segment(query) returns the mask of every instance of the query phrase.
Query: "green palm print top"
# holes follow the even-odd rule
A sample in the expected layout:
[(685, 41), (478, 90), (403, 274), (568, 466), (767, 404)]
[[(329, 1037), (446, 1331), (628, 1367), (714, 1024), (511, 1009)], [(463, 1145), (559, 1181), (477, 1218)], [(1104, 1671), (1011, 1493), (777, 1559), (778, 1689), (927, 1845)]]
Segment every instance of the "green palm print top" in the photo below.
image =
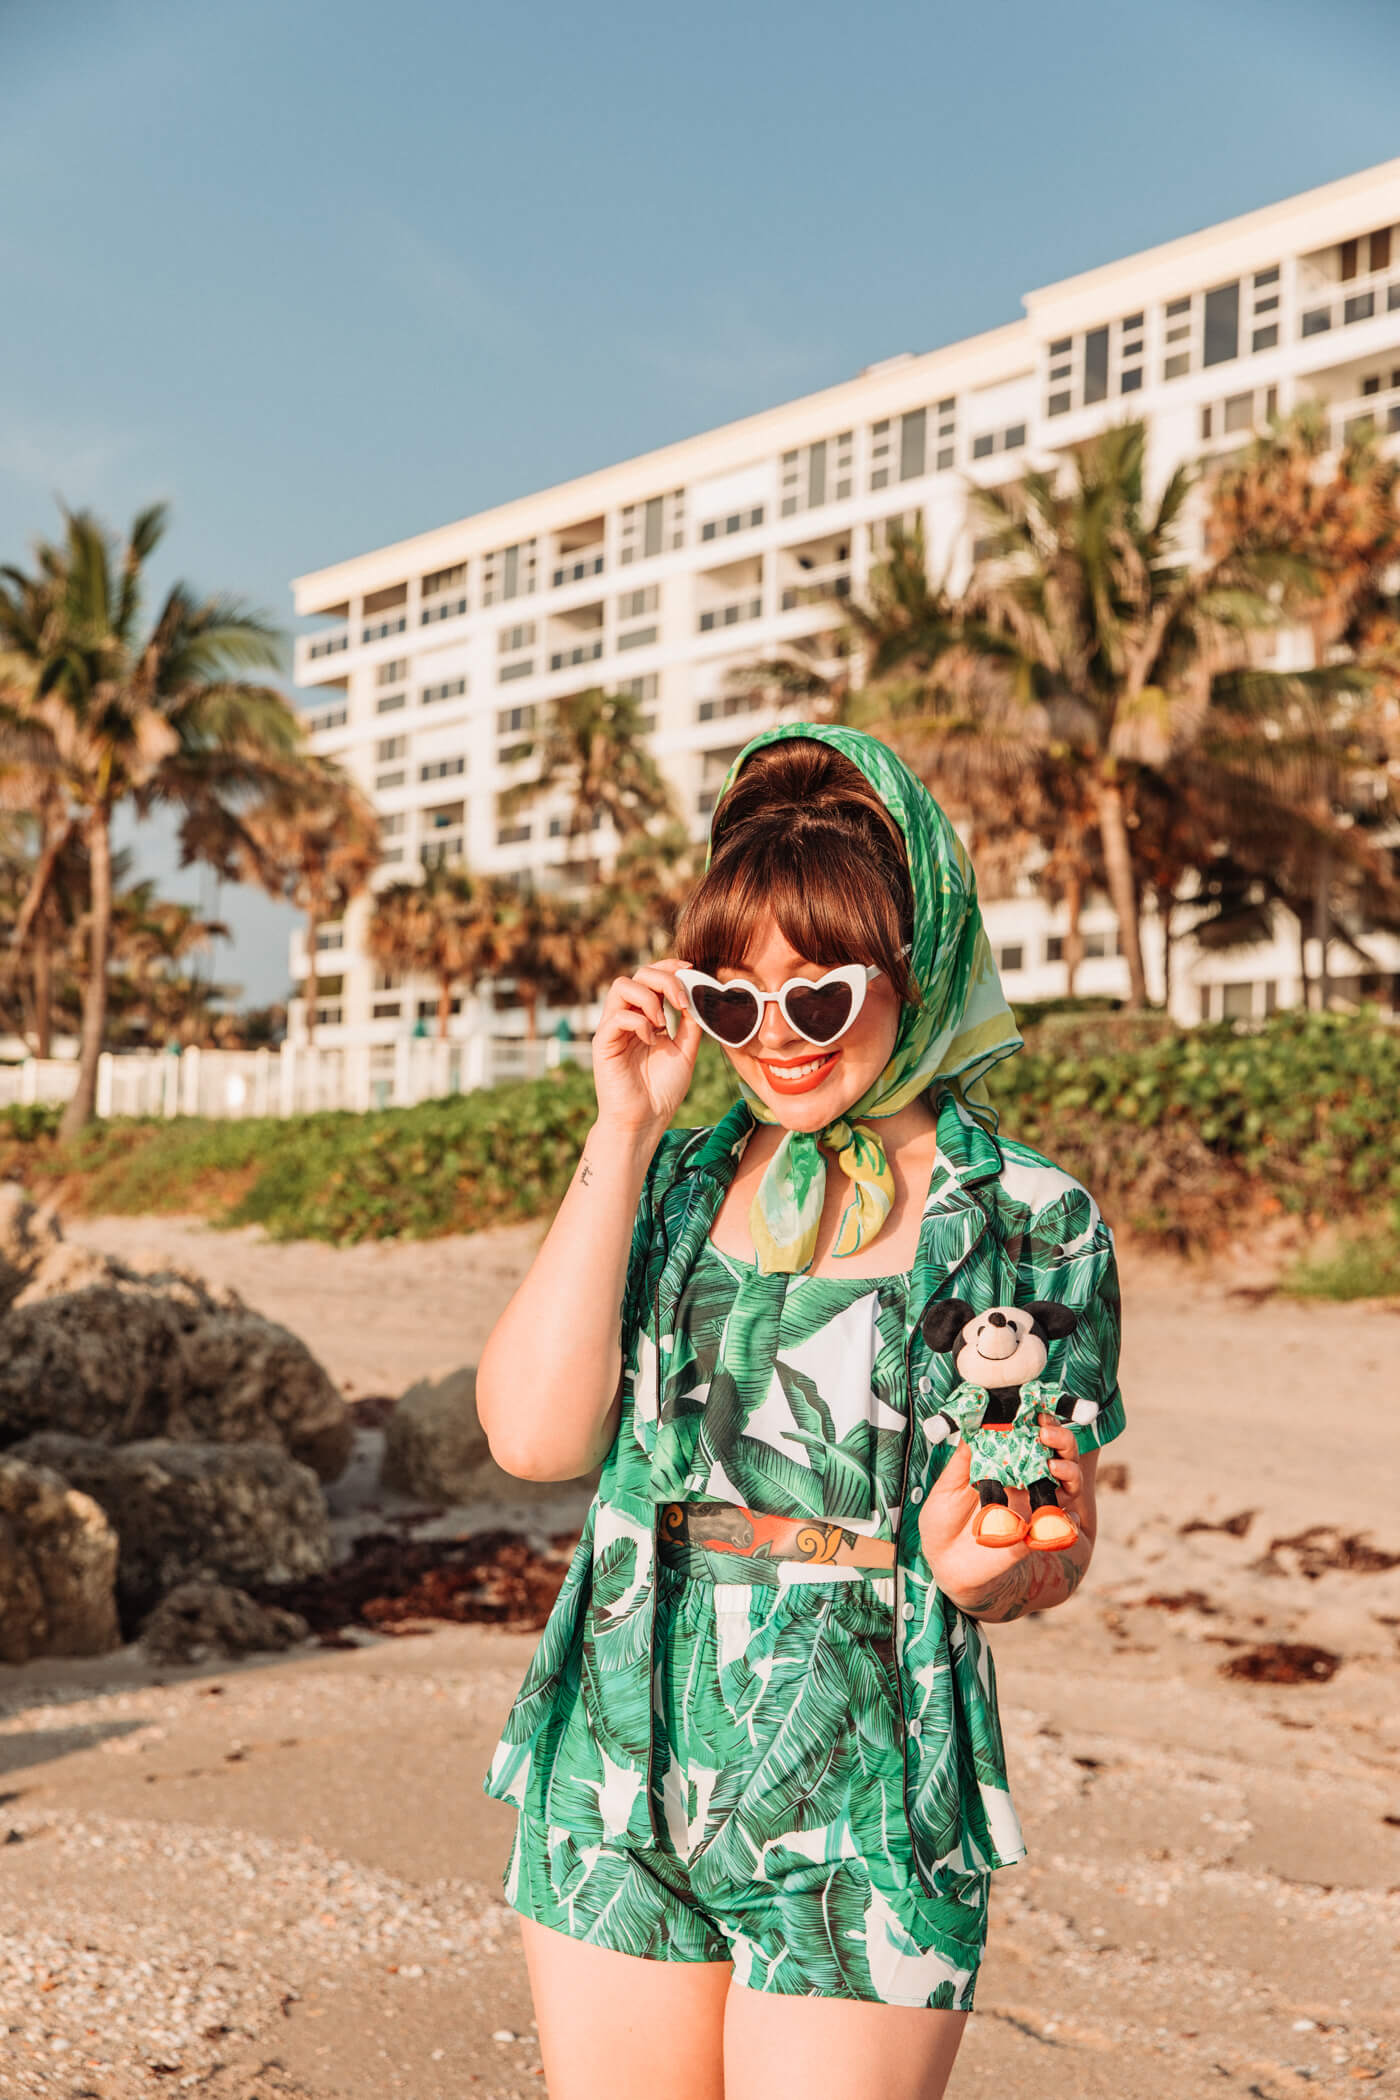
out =
[(681, 1295), (660, 1405), (652, 1472), (658, 1499), (719, 1501), (782, 1517), (813, 1517), (886, 1540), (895, 1537), (905, 1426), (905, 1277), (813, 1277), (804, 1273), (767, 1272), (724, 1253), (706, 1237)]

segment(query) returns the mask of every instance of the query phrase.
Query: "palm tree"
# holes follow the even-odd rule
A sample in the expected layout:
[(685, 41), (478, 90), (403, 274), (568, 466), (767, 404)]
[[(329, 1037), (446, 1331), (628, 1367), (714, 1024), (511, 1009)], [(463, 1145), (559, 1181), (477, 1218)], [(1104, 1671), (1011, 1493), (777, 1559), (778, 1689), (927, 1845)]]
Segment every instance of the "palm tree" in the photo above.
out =
[(307, 1041), (314, 1043), (320, 927), (339, 919), (365, 889), (381, 857), (378, 818), (367, 799), (333, 759), (303, 755), (295, 765), (269, 773), (261, 799), (244, 810), (208, 809), (190, 823), (187, 841), (188, 856), (205, 860), (225, 876), (251, 881), (306, 913), (304, 997)]
[(524, 1011), (526, 1043), (533, 1045), (538, 1038), (538, 1011), (541, 1000), (560, 1005), (590, 998), (620, 967), (619, 951), (601, 898), (582, 902), (507, 884), (498, 915), (499, 967), (495, 973), (512, 980)]
[(113, 892), (111, 832), (114, 812), (125, 803), (140, 817), (163, 805), (184, 812), (183, 843), (189, 844), (201, 812), (235, 803), (260, 789), (270, 769), (285, 768), (301, 750), (302, 733), (294, 710), (277, 690), (234, 674), (277, 663), (279, 637), (264, 621), (227, 596), (199, 601), (182, 582), (171, 586), (151, 627), (142, 630), (142, 572), (165, 532), (166, 508), (157, 504), (138, 515), (120, 547), (87, 512), (67, 513), (64, 541), (38, 544), (36, 574), (0, 569), (0, 629), (8, 650), (24, 658), (32, 680), (28, 692), (9, 692), (0, 708), (0, 762), (17, 756), (45, 767), (88, 851), (91, 892), (78, 1082), (60, 1127), (71, 1138), (93, 1114), (98, 1063), (106, 1026)]
[(1135, 860), (1127, 794), (1135, 773), (1200, 740), (1218, 675), (1249, 668), (1251, 636), (1276, 622), (1277, 613), (1253, 574), (1226, 548), (1198, 569), (1187, 566), (1180, 547), (1184, 510), (1197, 478), (1190, 468), (1177, 469), (1154, 504), (1144, 495), (1144, 426), (1131, 423), (1108, 431), (1076, 454), (1068, 487), (1049, 472), (1032, 472), (1009, 488), (978, 491), (977, 503), (990, 529), (990, 547), (974, 571), (964, 607), (969, 619), (1005, 653), (1016, 695), (1043, 708), (1047, 743), (1078, 769), (1083, 781), (1130, 978), (1130, 1005), (1141, 1007), (1147, 999), (1139, 926), (1140, 869)]
[(473, 876), (460, 864), (439, 863), (426, 868), (420, 881), (400, 880), (378, 891), (366, 933), (367, 952), (385, 970), (430, 976), (438, 987), (437, 1034), (447, 1038), (453, 990), (460, 984), (472, 988), (486, 977), (499, 974), (508, 957), (508, 945), (501, 930), (504, 915), (511, 907), (515, 893), (501, 878)]
[(605, 821), (610, 822), (619, 840), (627, 839), (674, 812), (673, 793), (648, 749), (638, 701), (631, 695), (594, 688), (552, 706), (543, 738), (538, 742), (539, 768), (537, 778), (508, 790), (501, 803), (507, 808), (524, 806), (562, 788), (568, 792), (571, 804), (567, 835), (571, 845)]
[(228, 990), (179, 967), (217, 941), (229, 938), (228, 927), (218, 920), (203, 918), (192, 905), (158, 896), (154, 881), (147, 877), (116, 893), (113, 906), (112, 957), (116, 972), (114, 986), (127, 1026), (145, 1040), (196, 1040), (208, 1031), (210, 1005)]

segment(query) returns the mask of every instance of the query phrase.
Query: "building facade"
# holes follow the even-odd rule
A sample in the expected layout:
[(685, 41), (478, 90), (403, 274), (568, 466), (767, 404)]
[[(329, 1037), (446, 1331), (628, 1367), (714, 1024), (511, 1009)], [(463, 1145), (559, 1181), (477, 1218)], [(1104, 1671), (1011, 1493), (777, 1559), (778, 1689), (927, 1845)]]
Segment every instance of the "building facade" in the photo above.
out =
[[(295, 610), (324, 624), (297, 640), (296, 673), (317, 751), (336, 757), (376, 804), (384, 831), (384, 881), (444, 858), (545, 881), (564, 856), (567, 806), (540, 801), (522, 812), (500, 800), (530, 769), (522, 751), (548, 707), (596, 685), (638, 696), (656, 755), (692, 824), (702, 829), (733, 753), (773, 716), (734, 688), (735, 669), (794, 649), (834, 669), (841, 597), (862, 594), (894, 521), (922, 520), (933, 572), (966, 575), (974, 549), (967, 491), (1054, 464), (1107, 425), (1132, 417), (1146, 423), (1150, 481), (1159, 487), (1178, 464), (1233, 448), (1305, 398), (1322, 403), (1338, 441), (1353, 423), (1400, 434), (1400, 160), (1026, 295), (1021, 320), (933, 352), (887, 359), (842, 385), (296, 579)], [(432, 988), (386, 977), (362, 953), (363, 899), (341, 924), (320, 930), (318, 1041), (388, 1046), (434, 1007)], [(1181, 1020), (1261, 1014), (1300, 998), (1300, 932), (1290, 918), (1272, 942), (1218, 955), (1174, 946), (1170, 1003)], [(1064, 925), (1026, 877), (1018, 894), (986, 906), (989, 930), (1012, 1002), (1062, 993)], [(1087, 909), (1080, 992), (1124, 992), (1126, 977), (1106, 899)], [(1162, 993), (1160, 931), (1150, 916), (1143, 929), (1150, 989)], [(1355, 958), (1339, 950), (1328, 965), (1337, 979), (1374, 996)], [(1400, 969), (1400, 947), (1380, 937), (1384, 969)], [(460, 1033), (482, 1024), (469, 1010), (453, 1022)]]

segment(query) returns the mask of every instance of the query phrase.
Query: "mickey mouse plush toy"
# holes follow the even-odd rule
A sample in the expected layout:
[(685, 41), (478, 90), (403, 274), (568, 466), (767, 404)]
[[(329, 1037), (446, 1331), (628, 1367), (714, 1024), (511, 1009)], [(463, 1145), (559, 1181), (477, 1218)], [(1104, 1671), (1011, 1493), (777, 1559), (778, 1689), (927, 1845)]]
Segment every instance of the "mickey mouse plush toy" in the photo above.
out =
[[(971, 1453), (970, 1477), (981, 1502), (973, 1537), (986, 1546), (1006, 1547), (1024, 1540), (1032, 1551), (1062, 1551), (1079, 1536), (1076, 1521), (1059, 1506), (1057, 1487), (1048, 1470), (1049, 1454), (1039, 1437), (1039, 1415), (1044, 1410), (1071, 1424), (1089, 1424), (1099, 1415), (1102, 1403), (1078, 1399), (1042, 1378), (1050, 1343), (1073, 1333), (1080, 1317), (1073, 1309), (1044, 1300), (1021, 1307), (1002, 1306), (977, 1315), (966, 1301), (954, 1300), (930, 1305), (921, 1322), (923, 1336), (934, 1354), (953, 1354), (960, 1381), (924, 1428), (932, 1444), (964, 1437)], [(1007, 1488), (1026, 1488), (1031, 1512), (1029, 1521), (1010, 1508)]]

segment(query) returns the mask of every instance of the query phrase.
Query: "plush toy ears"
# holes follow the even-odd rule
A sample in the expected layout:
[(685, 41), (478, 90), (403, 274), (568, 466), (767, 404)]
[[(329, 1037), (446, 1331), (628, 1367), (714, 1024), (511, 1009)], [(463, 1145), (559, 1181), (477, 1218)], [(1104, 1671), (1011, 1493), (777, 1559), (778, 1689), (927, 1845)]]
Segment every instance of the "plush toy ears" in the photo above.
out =
[(1033, 1301), (1023, 1308), (1036, 1322), (1048, 1340), (1060, 1339), (1072, 1334), (1079, 1323), (1080, 1314), (1074, 1309), (1052, 1301)]
[(965, 1301), (955, 1300), (931, 1304), (923, 1314), (920, 1325), (923, 1338), (934, 1353), (945, 1353), (951, 1350), (966, 1324), (973, 1318), (973, 1307)]

